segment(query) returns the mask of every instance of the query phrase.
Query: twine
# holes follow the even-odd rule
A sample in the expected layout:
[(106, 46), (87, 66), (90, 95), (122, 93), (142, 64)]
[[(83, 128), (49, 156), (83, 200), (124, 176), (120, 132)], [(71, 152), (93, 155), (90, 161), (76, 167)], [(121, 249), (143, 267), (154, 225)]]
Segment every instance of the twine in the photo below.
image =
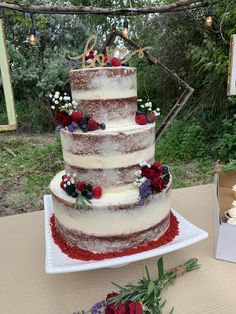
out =
[(182, 276), (186, 273), (186, 269), (184, 265), (180, 265), (176, 267), (174, 268), (176, 269), (174, 269), (176, 273), (176, 275), (177, 277)]

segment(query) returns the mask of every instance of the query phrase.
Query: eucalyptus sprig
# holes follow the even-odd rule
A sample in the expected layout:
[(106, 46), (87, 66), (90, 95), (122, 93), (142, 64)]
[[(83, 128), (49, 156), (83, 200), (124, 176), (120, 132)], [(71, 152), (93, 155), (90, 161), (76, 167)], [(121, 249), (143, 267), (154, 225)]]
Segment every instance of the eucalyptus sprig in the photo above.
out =
[[(163, 260), (164, 259), (160, 258), (157, 263), (157, 273), (158, 277), (156, 280), (152, 280), (149, 272), (147, 267), (145, 265), (146, 272), (146, 276), (139, 280), (138, 285), (128, 284), (123, 287), (113, 282), (112, 283), (115, 287), (119, 289), (118, 295), (109, 299), (108, 302), (110, 304), (115, 304), (116, 307), (119, 304), (125, 304), (129, 302), (133, 302), (137, 301), (142, 304), (144, 314), (159, 314), (163, 313), (162, 310), (166, 302), (161, 300), (161, 291), (168, 285), (174, 282), (177, 276), (183, 275), (187, 272), (195, 270), (199, 268), (200, 266), (197, 259), (193, 258), (189, 260), (183, 265), (178, 266), (175, 268), (165, 273), (164, 268)], [(172, 309), (170, 313), (173, 313), (173, 307)]]
[(76, 198), (76, 208), (80, 210), (85, 209), (89, 207), (91, 203), (91, 201), (87, 199), (83, 196), (81, 192), (78, 192), (78, 196)]

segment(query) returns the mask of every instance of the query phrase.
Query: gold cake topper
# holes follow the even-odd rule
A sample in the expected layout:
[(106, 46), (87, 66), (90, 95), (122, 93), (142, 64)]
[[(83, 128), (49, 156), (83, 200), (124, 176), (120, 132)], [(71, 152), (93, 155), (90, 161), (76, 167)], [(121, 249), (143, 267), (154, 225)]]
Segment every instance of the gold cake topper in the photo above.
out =
[[(91, 59), (91, 63), (86, 63), (86, 56), (88, 56), (90, 52), (94, 49), (96, 43), (97, 37), (98, 36), (92, 35), (88, 38), (83, 54), (79, 55), (75, 57), (68, 57), (72, 60), (78, 60), (82, 59), (82, 68), (89, 68), (96, 67), (96, 63), (100, 66), (105, 66), (107, 61), (105, 63), (105, 58), (104, 54), (101, 53), (94, 55), (93, 59)], [(128, 62), (131, 58), (133, 56), (138, 53), (139, 58), (143, 58), (144, 56), (144, 51), (152, 48), (148, 46), (146, 47), (137, 49), (127, 55), (128, 50), (127, 48), (121, 49), (117, 47), (112, 51), (111, 52), (110, 47), (106, 47), (106, 56), (108, 60), (112, 58), (113, 56), (118, 54), (119, 55), (121, 60), (121, 64), (124, 64)], [(122, 57), (126, 57), (123, 59), (122, 61)]]

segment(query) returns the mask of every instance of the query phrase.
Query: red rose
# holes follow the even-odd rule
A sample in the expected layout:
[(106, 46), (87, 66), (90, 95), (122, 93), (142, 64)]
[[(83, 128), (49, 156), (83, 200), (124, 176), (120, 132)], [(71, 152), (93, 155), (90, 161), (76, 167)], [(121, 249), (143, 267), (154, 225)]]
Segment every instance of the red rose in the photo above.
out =
[(154, 191), (158, 193), (162, 191), (164, 188), (164, 182), (162, 178), (153, 178), (151, 183), (151, 187)]
[(76, 122), (77, 123), (78, 123), (82, 120), (83, 116), (82, 112), (78, 112), (74, 111), (75, 112), (72, 112), (70, 116), (72, 121)]
[(156, 174), (155, 177), (160, 177), (162, 174), (162, 164), (158, 162), (156, 162), (151, 166), (152, 167), (150, 168), (154, 170)]
[[(126, 314), (126, 310), (125, 305), (121, 304), (120, 304), (117, 306), (116, 306), (113, 304), (108, 304), (105, 311), (105, 314)], [(106, 299), (107, 301), (111, 298), (117, 296), (118, 294), (114, 292), (111, 292), (113, 293), (108, 294)]]
[(137, 302), (133, 302), (129, 303), (127, 307), (128, 307), (128, 313), (131, 314), (142, 314), (143, 312), (142, 306), (140, 302), (136, 301)]
[(63, 111), (58, 111), (60, 112), (56, 112), (56, 117), (55, 117), (57, 125), (59, 125), (68, 126), (71, 122), (71, 117), (68, 115), (69, 114)]
[(85, 59), (86, 61), (90, 59), (93, 59), (94, 57), (94, 50), (91, 50), (85, 57)]
[(155, 177), (156, 177), (156, 173), (154, 169), (150, 168), (146, 167), (148, 166), (143, 166), (145, 167), (142, 167), (141, 172), (142, 170), (142, 176), (147, 177), (145, 178), (151, 179)]

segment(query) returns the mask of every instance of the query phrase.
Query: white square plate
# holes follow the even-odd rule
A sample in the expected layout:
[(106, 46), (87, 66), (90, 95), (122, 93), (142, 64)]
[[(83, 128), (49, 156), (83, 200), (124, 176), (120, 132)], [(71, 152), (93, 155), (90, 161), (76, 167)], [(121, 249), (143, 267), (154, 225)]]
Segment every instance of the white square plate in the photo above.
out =
[(73, 259), (64, 254), (56, 244), (55, 244), (51, 234), (50, 219), (53, 212), (52, 207), (51, 195), (45, 195), (44, 198), (45, 220), (45, 230), (46, 252), (45, 269), (47, 274), (51, 274), (73, 272), (104, 268), (120, 267), (133, 262), (165, 254), (191, 245), (208, 237), (208, 233), (202, 230), (189, 222), (178, 213), (172, 209), (173, 214), (175, 215), (179, 222), (179, 235), (170, 243), (155, 249), (131, 255), (98, 261), (85, 261)]

